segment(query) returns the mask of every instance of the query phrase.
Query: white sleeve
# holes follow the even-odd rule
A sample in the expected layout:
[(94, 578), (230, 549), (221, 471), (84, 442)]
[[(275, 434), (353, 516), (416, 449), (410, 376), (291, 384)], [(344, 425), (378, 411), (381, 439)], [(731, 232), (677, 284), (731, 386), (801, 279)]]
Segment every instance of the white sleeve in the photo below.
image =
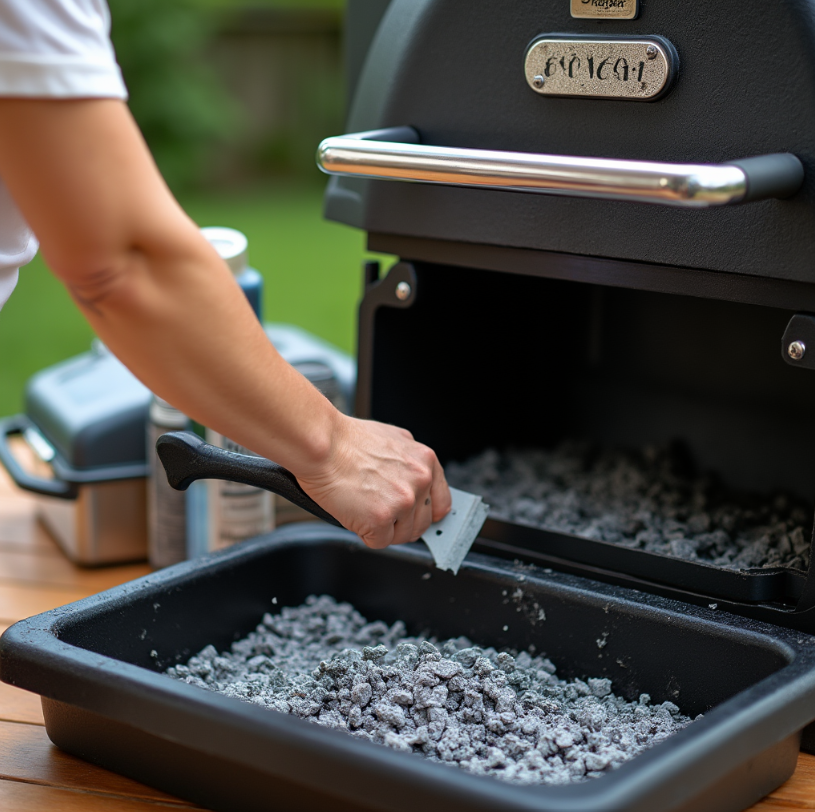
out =
[(127, 93), (109, 36), (110, 28), (110, 15), (106, 0), (0, 0), (0, 96), (63, 98), (79, 98), (98, 97), (127, 99)]

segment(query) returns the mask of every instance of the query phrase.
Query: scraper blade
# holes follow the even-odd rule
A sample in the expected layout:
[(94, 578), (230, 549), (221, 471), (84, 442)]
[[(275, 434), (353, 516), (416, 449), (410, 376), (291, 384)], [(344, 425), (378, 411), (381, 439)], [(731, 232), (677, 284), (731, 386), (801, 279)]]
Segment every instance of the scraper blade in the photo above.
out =
[(440, 569), (449, 570), (456, 574), (463, 560), (469, 551), (488, 516), (489, 506), (485, 504), (480, 496), (459, 490), (451, 487), (452, 505), (451, 511), (442, 520), (431, 525), (422, 537), (432, 554), (436, 564)]

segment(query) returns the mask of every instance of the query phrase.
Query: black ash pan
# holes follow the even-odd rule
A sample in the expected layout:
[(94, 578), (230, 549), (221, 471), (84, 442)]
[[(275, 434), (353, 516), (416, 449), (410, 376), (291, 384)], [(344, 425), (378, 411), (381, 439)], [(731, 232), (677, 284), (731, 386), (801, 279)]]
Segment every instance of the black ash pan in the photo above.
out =
[(653, 585), (661, 584), (694, 595), (746, 604), (770, 604), (796, 606), (807, 592), (808, 573), (784, 567), (731, 570), (702, 561), (687, 560), (649, 551), (627, 548), (617, 544), (491, 518), (482, 529), (479, 549), (502, 557), (519, 558), (537, 562), (542, 566), (563, 564), (567, 566), (584, 565), (609, 573), (623, 574)]
[[(423, 544), (373, 553), (347, 532), (316, 524), (291, 527), (199, 561), (184, 563), (76, 603), (14, 624), (0, 639), (0, 679), (42, 695), (47, 732), (57, 746), (80, 757), (217, 810), (319, 809), (440, 810), (643, 810), (743, 810), (782, 783), (794, 772), (803, 727), (815, 718), (815, 637), (743, 618), (528, 565), (512, 566), (488, 555), (471, 554), (457, 577), (435, 570)], [(543, 652), (557, 664), (559, 677), (608, 677), (616, 693), (633, 700), (646, 691), (655, 702), (672, 701), (690, 716), (705, 716), (620, 768), (595, 779), (564, 786), (519, 786), (455, 769), (170, 679), (161, 672), (211, 644), (222, 651), (254, 629), (265, 612), (300, 604), (311, 594), (326, 594), (350, 603), (371, 619), (405, 622), (410, 633), (429, 632), (441, 638), (466, 635), (482, 646)], [(545, 621), (527, 607), (544, 607)], [(521, 587), (524, 598), (508, 600)]]

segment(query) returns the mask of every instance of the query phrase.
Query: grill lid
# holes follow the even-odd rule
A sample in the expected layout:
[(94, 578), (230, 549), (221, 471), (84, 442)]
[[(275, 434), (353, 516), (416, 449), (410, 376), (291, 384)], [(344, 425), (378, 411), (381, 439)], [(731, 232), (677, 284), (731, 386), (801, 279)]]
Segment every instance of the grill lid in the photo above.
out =
[[(463, 5), (452, 0), (393, 0), (376, 33), (359, 80), (347, 128), (353, 133), (407, 125), (415, 129), (423, 146), (674, 164), (721, 164), (747, 157), (791, 152), (806, 166), (815, 158), (815, 20), (813, 3), (723, 0), (698, 7), (691, 16), (677, 3), (649, 3), (635, 20), (598, 21), (571, 18), (567, 1), (542, 5), (534, 0), (517, 0), (510, 15), (499, 5), (482, 0)], [(514, 194), (496, 189), (449, 188), (425, 183), (402, 184), (355, 178), (331, 180), (326, 201), (326, 216), (374, 233), (572, 253), (803, 281), (811, 279), (811, 257), (815, 252), (815, 189), (810, 178), (793, 198), (699, 212), (671, 210), (636, 203)], [(523, 66), (529, 44), (550, 32), (573, 37), (660, 37), (676, 46), (680, 64), (673, 89), (655, 102), (547, 97), (528, 85)], [(362, 26), (363, 15), (352, 6), (349, 26)]]

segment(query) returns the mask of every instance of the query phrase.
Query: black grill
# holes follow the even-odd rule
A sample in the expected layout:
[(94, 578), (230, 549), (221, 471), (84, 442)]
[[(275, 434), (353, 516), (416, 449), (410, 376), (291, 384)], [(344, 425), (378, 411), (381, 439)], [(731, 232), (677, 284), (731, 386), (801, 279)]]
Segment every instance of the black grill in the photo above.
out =
[[(815, 203), (810, 166), (814, 149), (815, 5), (720, 2), (689, 10), (670, 3), (650, 2), (632, 22), (571, 19), (568, 4), (474, 2), (464, 15), (456, 2), (393, 3), (374, 40), (358, 79), (348, 126), (350, 133), (393, 128), (370, 137), (391, 142), (412, 139), (424, 146), (622, 160), (709, 164), (791, 152), (805, 168), (803, 185), (792, 196), (693, 211), (656, 204), (345, 176), (332, 178), (326, 197), (327, 216), (366, 230), (370, 249), (397, 255), (402, 260), (382, 276), (369, 265), (359, 331), (359, 415), (403, 425), (436, 449), (444, 462), (462, 460), (488, 447), (552, 447), (566, 437), (631, 448), (681, 441), (702, 469), (715, 471), (727, 485), (769, 500), (781, 490), (812, 503), (814, 493), (815, 389), (805, 362), (787, 354), (795, 319), (814, 311)], [(597, 577), (807, 631), (815, 631), (815, 577), (799, 568), (733, 570), (491, 519), (478, 549)], [(677, 80), (657, 102), (542, 97), (529, 88), (522, 71), (527, 44), (552, 31), (597, 38), (615, 35), (664, 37), (678, 49)], [(369, 3), (351, 4), (349, 24), (358, 36), (379, 12)], [(396, 287), (407, 282), (411, 296), (401, 299)]]

